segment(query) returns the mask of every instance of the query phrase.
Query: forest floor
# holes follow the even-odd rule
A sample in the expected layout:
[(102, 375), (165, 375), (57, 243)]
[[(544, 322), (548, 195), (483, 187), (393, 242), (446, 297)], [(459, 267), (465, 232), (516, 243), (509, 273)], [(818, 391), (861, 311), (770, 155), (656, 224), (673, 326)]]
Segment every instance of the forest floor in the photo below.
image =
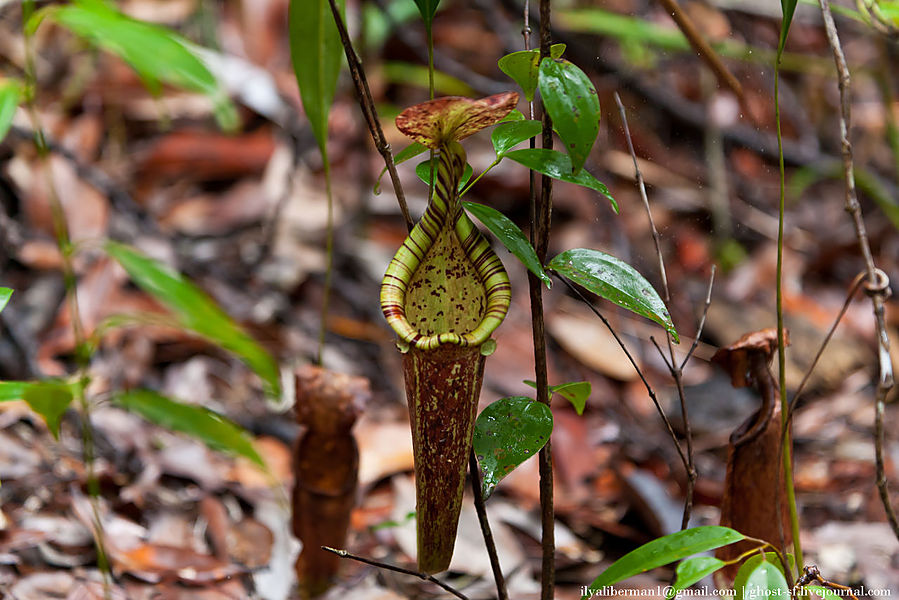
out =
[[(321, 325), (327, 208), (321, 158), (301, 107), (287, 48), (287, 0), (217, 3), (204, 0), (130, 0), (119, 3), (131, 15), (172, 27), (211, 49), (240, 112), (239, 132), (218, 131), (207, 99), (168, 88), (154, 99), (127, 65), (47, 23), (37, 32), (35, 109), (53, 149), (46, 161), (34, 150), (32, 122), (21, 108), (11, 133), (0, 145), (0, 284), (16, 291), (0, 318), (0, 380), (69, 376), (76, 371), (75, 342), (46, 177), (50, 172), (76, 248), (74, 259), (81, 321), (88, 333), (113, 313), (162, 312), (96, 244), (104, 237), (126, 242), (184, 272), (278, 358), (286, 373), (315, 359)], [(709, 361), (718, 347), (774, 324), (778, 186), (770, 53), (777, 41), (780, 6), (745, 2), (688, 3), (684, 7), (711, 40), (740, 42), (755, 52), (726, 62), (743, 86), (750, 118), (692, 52), (639, 36), (641, 26), (678, 31), (661, 6), (628, 0), (608, 0), (602, 9), (636, 18), (606, 34), (585, 31), (603, 16), (595, 6), (557, 8), (553, 39), (567, 43), (566, 56), (592, 76), (603, 106), (600, 138), (585, 166), (608, 186), (621, 208), (618, 216), (592, 191), (559, 182), (555, 186), (550, 256), (571, 247), (597, 248), (629, 262), (661, 290), (658, 261), (613, 94), (621, 94), (646, 183), (671, 288), (670, 312), (683, 340), (674, 353), (682, 360), (698, 329), (713, 264), (717, 267), (705, 328), (683, 376), (698, 473), (691, 523), (718, 524), (730, 435), (760, 404), (753, 392), (732, 389), (729, 377)], [(108, 332), (91, 357), (88, 371), (103, 523), (113, 572), (112, 598), (286, 598), (291, 593), (297, 542), (288, 535), (291, 446), (300, 432), (288, 405), (267, 401), (258, 380), (238, 359), (195, 337), (168, 328), (143, 325)], [(551, 383), (589, 381), (593, 389), (583, 416), (558, 397), (553, 403), (558, 599), (574, 599), (610, 563), (637, 545), (680, 528), (687, 476), (644, 385), (601, 322), (558, 282), (545, 294)], [(360, 454), (359, 494), (346, 547), (357, 554), (411, 567), (415, 550), (413, 459), (399, 355), (377, 301), (380, 278), (406, 233), (388, 177), (372, 192), (383, 164), (372, 144), (345, 74), (330, 119), (336, 227), (324, 366), (369, 379), (373, 394), (355, 428)], [(795, 475), (806, 559), (830, 580), (880, 593), (899, 594), (899, 550), (875, 488), (873, 429), (876, 368), (874, 321), (869, 301), (859, 293), (809, 380), (794, 419)], [(788, 390), (795, 390), (863, 266), (839, 174), (839, 97), (818, 8), (801, 4), (791, 33), (781, 90), (788, 185), (784, 266)], [(58, 441), (23, 401), (0, 404), (0, 592), (16, 600), (104, 597), (94, 544), (79, 410), (66, 413)], [(860, 197), (877, 265), (899, 282), (899, 163), (888, 142), (888, 125), (899, 120), (897, 49), (857, 20), (837, 18), (853, 73), (853, 136), (857, 167), (867, 176)], [(502, 54), (523, 48), (521, 17), (514, 4), (456, 0), (442, 5), (434, 24), (439, 94), (482, 96), (515, 87), (495, 66)], [(376, 2), (348, 8), (353, 31), (364, 30), (363, 59), (389, 141), (396, 152), (408, 143), (392, 124), (398, 110), (427, 98), (422, 28), (411, 1)], [(112, 391), (143, 386), (223, 413), (250, 430), (277, 483), (251, 464), (155, 426), (106, 402)], [(539, 597), (539, 501), (536, 460), (529, 460), (503, 481), (487, 505), (513, 599)], [(509, 254), (500, 251), (513, 283), (512, 305), (487, 366), (480, 407), (504, 396), (531, 395), (534, 363), (525, 269)], [(685, 432), (676, 388), (650, 337), (664, 343), (664, 332), (650, 322), (595, 300), (634, 355), (680, 436)], [(359, 600), (442, 597), (438, 588), (410, 577), (347, 561), (331, 597)], [(466, 495), (454, 561), (446, 579), (472, 599), (493, 597), (492, 578), (473, 506)], [(471, 198), (497, 208), (528, 230), (528, 178), (524, 168), (505, 160), (473, 188)], [(26, 65), (19, 3), (0, 2), (0, 75), (22, 77)], [(886, 476), (896, 482), (899, 448), (896, 405), (886, 406)], [(427, 191), (409, 161), (399, 167), (414, 217), (424, 211)], [(479, 134), (465, 144), (476, 173), (494, 159), (488, 135)], [(620, 585), (650, 591), (669, 582), (672, 570), (658, 569)], [(899, 368), (899, 303), (886, 307), (895, 368)]]

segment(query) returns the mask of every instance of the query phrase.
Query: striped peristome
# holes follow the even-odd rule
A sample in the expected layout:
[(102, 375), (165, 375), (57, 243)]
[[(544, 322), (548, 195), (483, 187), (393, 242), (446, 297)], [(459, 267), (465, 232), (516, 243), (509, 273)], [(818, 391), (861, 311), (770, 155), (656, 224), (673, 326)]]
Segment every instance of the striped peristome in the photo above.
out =
[[(440, 145), (433, 195), (426, 211), (396, 254), (387, 269), (381, 288), (381, 306), (386, 319), (401, 340), (421, 350), (431, 350), (442, 344), (454, 344), (462, 346), (477, 346), (486, 341), (503, 320), (509, 306), (511, 295), (508, 277), (500, 260), (463, 210), (457, 188), (466, 163), (465, 152), (458, 142), (450, 140)], [(409, 287), (413, 282), (417, 271), (440, 238), (452, 233), (473, 269), (475, 278), (462, 284), (469, 287), (480, 286), (485, 300), (477, 312), (477, 324), (472, 328), (448, 326), (445, 331), (422, 331), (410, 318), (407, 303)], [(445, 273), (437, 273), (434, 277), (450, 279), (459, 273), (452, 273), (448, 267), (444, 267)]]

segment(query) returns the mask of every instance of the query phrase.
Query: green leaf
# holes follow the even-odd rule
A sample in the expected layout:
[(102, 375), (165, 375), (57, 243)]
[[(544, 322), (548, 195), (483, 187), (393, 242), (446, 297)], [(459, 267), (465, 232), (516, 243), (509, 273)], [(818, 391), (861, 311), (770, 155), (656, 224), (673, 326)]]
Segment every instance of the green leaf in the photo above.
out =
[(540, 63), (538, 82), (541, 95), (545, 107), (552, 120), (553, 126), (563, 142), (571, 161), (573, 175), (579, 173), (594, 144), (599, 130), (600, 110), (599, 99), (595, 88), (585, 73), (573, 63), (563, 59), (554, 59), (547, 57)]
[[(744, 539), (743, 535), (732, 529), (720, 526), (702, 526), (681, 531), (659, 538), (641, 546), (620, 558), (594, 580), (589, 587), (593, 589), (598, 589), (615, 584), (632, 576), (699, 553), (725, 546)], [(582, 600), (590, 596), (584, 595)]]
[(790, 598), (790, 591), (782, 571), (773, 562), (761, 561), (748, 575), (745, 585), (742, 589), (737, 591), (737, 595), (747, 600), (754, 600), (762, 598)]
[(106, 242), (105, 247), (107, 253), (120, 263), (137, 285), (169, 308), (176, 316), (181, 326), (236, 354), (252, 369), (258, 374), (265, 384), (267, 393), (276, 397), (280, 395), (280, 374), (277, 362), (225, 313), (218, 306), (208, 295), (180, 274), (128, 246), (114, 242)]
[(553, 427), (552, 413), (547, 405), (526, 397), (507, 397), (496, 401), (484, 409), (478, 417), (474, 429), (473, 447), (483, 473), (482, 488), (485, 499), (491, 495), (499, 481), (525, 460), (538, 452), (549, 440)]
[(169, 29), (130, 18), (102, 2), (83, 2), (55, 7), (51, 11), (38, 13), (34, 17), (36, 23), (45, 16), (98, 46), (117, 55), (132, 66), (151, 93), (158, 96), (164, 83), (205, 94), (212, 100), (219, 123), (224, 129), (236, 129), (238, 117), (235, 108), (215, 78), (204, 64), (189, 48), (189, 43)]
[(676, 580), (673, 586), (667, 589), (666, 594), (666, 598), (672, 598), (676, 596), (679, 591), (685, 589), (709, 575), (719, 570), (725, 566), (725, 562), (717, 558), (711, 557), (701, 556), (699, 557), (691, 557), (681, 562), (676, 569)]
[[(430, 177), (432, 173), (429, 161), (424, 161), (416, 165), (415, 173), (423, 183), (430, 186)], [(461, 191), (469, 181), (473, 174), (473, 169), (470, 164), (466, 163), (463, 173), (458, 185), (457, 190)], [(433, 173), (436, 174), (437, 166), (437, 156), (434, 159), (434, 168)]]
[[(527, 101), (532, 101), (538, 85), (538, 66), (540, 54), (539, 50), (525, 50), (511, 53), (499, 59), (498, 64), (501, 71), (511, 78), (522, 88)], [(561, 57), (566, 47), (565, 44), (553, 44), (550, 49), (550, 55), (553, 59)]]
[(4, 287), (0, 287), (0, 313), (3, 310), (9, 301), (13, 293), (12, 289)]
[(201, 441), (214, 450), (227, 452), (245, 457), (265, 469), (266, 465), (253, 446), (251, 436), (242, 428), (219, 414), (204, 407), (178, 402), (150, 390), (140, 389), (118, 394), (113, 398), (113, 402), (125, 409), (138, 414), (151, 422), (170, 430), (187, 434)]
[[(764, 561), (768, 561), (783, 573), (783, 568), (776, 552), (766, 552), (763, 554), (754, 554), (742, 564), (735, 577), (733, 589), (734, 589), (735, 600), (743, 600), (743, 592), (748, 580), (749, 575)], [(788, 554), (787, 559), (792, 570), (795, 566), (795, 562), (793, 554)]]
[(556, 150), (537, 148), (527, 148), (507, 152), (505, 156), (537, 172), (559, 180), (587, 187), (602, 194), (611, 204), (614, 211), (618, 213), (618, 204), (611, 195), (607, 187), (588, 172), (582, 169), (576, 175), (572, 173), (571, 162), (568, 155)]
[(23, 400), (28, 392), (33, 389), (42, 387), (65, 388), (73, 395), (77, 384), (55, 379), (40, 381), (0, 381), (0, 402), (19, 400)]
[(558, 255), (549, 262), (547, 267), (601, 297), (660, 324), (671, 334), (676, 343), (680, 342), (665, 304), (651, 285), (641, 274), (628, 264), (612, 256), (596, 250), (579, 248), (566, 251)]
[(498, 124), (491, 133), (491, 138), (496, 154), (497, 158), (501, 158), (507, 152), (520, 143), (525, 141), (541, 133), (542, 129), (542, 122), (535, 120), (517, 120)]
[(22, 398), (31, 408), (35, 412), (43, 418), (54, 437), (58, 440), (61, 419), (73, 399), (73, 392), (67, 385), (47, 382), (37, 382), (27, 385), (23, 391)]
[(521, 121), (525, 120), (524, 114), (520, 111), (514, 108), (511, 112), (497, 123), (503, 123)]
[(781, 30), (777, 53), (779, 61), (784, 49), (790, 26), (794, 15), (798, 0), (781, 0), (782, 14), (782, 19)]
[(430, 30), (433, 20), (435, 14), (439, 4), (439, 0), (414, 0), (417, 6), (427, 29)]
[(520, 260), (524, 266), (545, 283), (547, 288), (551, 288), (551, 280), (544, 270), (531, 244), (517, 225), (500, 212), (488, 206), (473, 202), (463, 201), (464, 208), (474, 216), (492, 232), (502, 244)]
[(10, 128), (18, 105), (22, 96), (22, 89), (18, 82), (11, 80), (4, 80), (0, 82), (0, 142), (4, 139)]
[[(394, 165), (397, 165), (423, 153), (429, 150), (428, 148), (419, 142), (413, 142), (396, 154), (393, 158)], [(385, 166), (381, 169), (374, 186), (374, 192), (376, 195), (380, 193), (380, 186), (382, 178), (387, 171), (387, 166)]]
[[(586, 405), (586, 401), (592, 390), (592, 385), (588, 382), (583, 381), (579, 382), (569, 382), (548, 387), (550, 395), (557, 393), (569, 401), (574, 407), (578, 415), (582, 415)], [(535, 381), (529, 380), (524, 380), (525, 384), (536, 389), (537, 385)]]
[[(335, 95), (343, 50), (330, 8), (328, 0), (290, 0), (288, 17), (291, 58), (304, 110), (323, 157), (327, 160), (328, 115)], [(343, 2), (338, 0), (338, 5), (342, 12)]]
[[(429, 79), (430, 75), (428, 67), (407, 62), (388, 61), (381, 64), (382, 72), (385, 82), (391, 84), (399, 84), (420, 87), (429, 90), (430, 83)], [(476, 91), (469, 85), (463, 81), (444, 72), (435, 70), (433, 73), (435, 90), (439, 95), (476, 96)]]

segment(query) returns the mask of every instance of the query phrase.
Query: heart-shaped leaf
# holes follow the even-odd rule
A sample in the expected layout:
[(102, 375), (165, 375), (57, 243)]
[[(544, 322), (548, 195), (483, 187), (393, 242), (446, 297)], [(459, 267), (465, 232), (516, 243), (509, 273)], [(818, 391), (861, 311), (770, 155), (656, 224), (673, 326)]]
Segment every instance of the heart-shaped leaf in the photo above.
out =
[(25, 388), (22, 398), (31, 408), (35, 412), (43, 418), (54, 437), (58, 440), (61, 419), (73, 399), (72, 391), (67, 385), (51, 383), (38, 382)]
[(485, 205), (472, 202), (463, 201), (463, 206), (492, 232), (502, 244), (520, 260), (524, 266), (542, 280), (547, 286), (551, 288), (551, 280), (544, 270), (533, 247), (518, 226), (499, 211)]
[(525, 460), (538, 452), (548, 441), (552, 432), (553, 420), (551, 411), (546, 405), (526, 397), (507, 397), (496, 401), (484, 409), (478, 417), (475, 425), (473, 447), (483, 473), (482, 488), (485, 499), (490, 496), (499, 481)]
[(666, 598), (673, 598), (677, 596), (679, 591), (685, 589), (709, 575), (719, 570), (724, 567), (726, 563), (718, 558), (705, 556), (689, 558), (678, 564), (676, 571), (676, 579), (674, 585), (666, 589)]
[(559, 135), (571, 160), (572, 174), (579, 173), (598, 135), (600, 115), (600, 103), (595, 88), (582, 70), (571, 62), (561, 58), (555, 59), (547, 57), (540, 64), (538, 81), (542, 99), (556, 131)]
[(455, 96), (444, 97), (415, 105), (404, 110), (396, 119), (396, 124), (399, 130), (414, 140), (432, 149), (438, 149), (440, 145), (448, 141), (458, 141), (498, 122), (517, 106), (518, 96), (517, 92), (505, 92), (477, 100)]
[[(586, 401), (592, 391), (592, 387), (590, 383), (585, 381), (579, 382), (569, 382), (548, 387), (550, 395), (557, 393), (569, 401), (575, 409), (578, 415), (582, 415), (586, 405)], [(537, 385), (535, 381), (531, 380), (524, 380), (525, 384), (536, 389)]]
[[(540, 54), (539, 50), (526, 50), (511, 53), (499, 59), (498, 64), (500, 70), (515, 81), (522, 89), (528, 102), (533, 101), (538, 84), (538, 66)], [(550, 50), (550, 57), (559, 59), (566, 48), (565, 44), (553, 44)]]
[(117, 395), (114, 399), (114, 403), (145, 418), (149, 421), (170, 430), (187, 434), (201, 441), (214, 450), (230, 452), (247, 458), (261, 467), (266, 467), (264, 462), (253, 446), (251, 437), (245, 430), (226, 418), (204, 407), (177, 402), (151, 390), (139, 389)]
[(649, 282), (635, 269), (626, 263), (612, 256), (596, 250), (579, 248), (566, 251), (556, 256), (548, 263), (547, 267), (595, 294), (620, 306), (656, 322), (663, 326), (672, 336), (676, 343), (680, 342), (665, 304)]
[(508, 151), (505, 156), (537, 172), (559, 180), (587, 187), (602, 194), (611, 204), (614, 211), (618, 214), (618, 205), (606, 186), (585, 170), (581, 169), (576, 175), (572, 173), (571, 162), (569, 156), (556, 150), (539, 148), (527, 148)]
[[(735, 530), (720, 526), (702, 526), (677, 532), (654, 540), (643, 545), (620, 558), (596, 578), (588, 588), (596, 590), (613, 585), (630, 577), (690, 556), (743, 540), (744, 536)], [(588, 599), (590, 594), (584, 594), (580, 600)]]
[(10, 80), (0, 81), (0, 142), (4, 139), (10, 127), (22, 94), (21, 86), (16, 81)]
[(514, 121), (501, 123), (495, 127), (491, 134), (491, 138), (496, 154), (497, 158), (501, 158), (510, 150), (520, 143), (533, 137), (541, 133), (542, 129), (542, 122), (535, 120), (518, 120)]

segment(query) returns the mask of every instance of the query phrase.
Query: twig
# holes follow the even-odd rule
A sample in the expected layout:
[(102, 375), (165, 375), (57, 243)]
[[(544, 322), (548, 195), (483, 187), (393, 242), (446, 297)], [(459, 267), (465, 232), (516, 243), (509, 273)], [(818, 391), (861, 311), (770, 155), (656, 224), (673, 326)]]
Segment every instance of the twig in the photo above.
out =
[(686, 470), (689, 465), (687, 458), (681, 446), (677, 441), (677, 437), (669, 420), (659, 402), (654, 390), (624, 343), (601, 312), (589, 301), (579, 289), (571, 284), (564, 278), (554, 273), (558, 279), (564, 283), (570, 291), (572, 291), (603, 323), (613, 336), (616, 341), (623, 351), (638, 375), (645, 387), (649, 396), (660, 415), (664, 423), (669, 434), (675, 443), (675, 447)]
[(494, 577), (498, 595), (498, 600), (508, 600), (508, 593), (506, 587), (505, 580), (498, 557), (497, 551), (487, 515), (482, 492), (478, 462), (473, 448), (470, 452), (469, 465), (474, 502), (482, 533), (488, 553)]
[[(687, 477), (684, 506), (681, 529), (687, 529), (692, 510), (694, 485), (698, 475), (695, 467), (692, 437), (692, 433), (686, 401), (683, 380), (682, 366), (677, 366), (671, 334), (666, 331), (666, 336), (670, 359), (665, 362), (674, 381), (678, 392), (687, 449), (685, 468)], [(642, 175), (639, 168), (628, 125), (626, 111), (616, 91), (615, 98), (622, 121), (628, 146), (634, 165), (636, 178), (642, 201), (647, 214), (658, 259), (660, 275), (664, 292), (664, 299), (666, 304), (670, 304), (670, 293), (663, 255), (661, 249), (660, 237), (654, 222)], [(674, 437), (675, 444), (680, 448), (680, 442)], [(666, 2), (673, 2), (673, 0), (662, 0)]]
[(409, 231), (415, 226), (409, 212), (403, 189), (393, 159), (390, 146), (387, 142), (380, 124), (374, 103), (364, 70), (353, 46), (335, 0), (328, 0), (345, 53), (362, 112), (366, 120), (371, 135), (377, 150), (382, 157), (389, 173), (403, 218)]
[(385, 563), (372, 559), (356, 555), (342, 549), (337, 549), (326, 546), (321, 546), (322, 550), (333, 553), (343, 558), (346, 558), (387, 570), (409, 575), (414, 576), (420, 579), (437, 585), (449, 593), (463, 600), (470, 600), (469, 598), (451, 586), (443, 582), (428, 574), (423, 573)]
[(716, 266), (712, 265), (706, 296), (703, 307), (701, 318), (692, 344), (683, 361), (680, 366), (681, 371), (683, 369), (692, 356), (699, 344), (699, 342), (706, 320), (711, 301), (711, 297), (716, 271)]
[(706, 63), (716, 76), (720, 83), (729, 88), (737, 97), (741, 104), (744, 104), (744, 96), (742, 88), (739, 82), (722, 61), (718, 55), (701, 34), (687, 14), (682, 11), (675, 0), (660, 0), (661, 4), (671, 16), (692, 47)]
[(871, 297), (875, 319), (878, 343), (879, 375), (875, 398), (875, 445), (876, 483), (882, 503), (895, 536), (899, 539), (899, 523), (890, 500), (883, 460), (883, 414), (885, 397), (895, 383), (884, 317), (884, 301), (890, 295), (889, 280), (875, 265), (856, 193), (852, 149), (849, 137), (851, 120), (850, 97), (850, 75), (831, 12), (829, 0), (819, 0), (826, 32), (837, 69), (841, 111), (840, 122), (841, 150), (845, 183), (845, 198), (846, 210), (850, 213), (867, 271), (866, 293)]

